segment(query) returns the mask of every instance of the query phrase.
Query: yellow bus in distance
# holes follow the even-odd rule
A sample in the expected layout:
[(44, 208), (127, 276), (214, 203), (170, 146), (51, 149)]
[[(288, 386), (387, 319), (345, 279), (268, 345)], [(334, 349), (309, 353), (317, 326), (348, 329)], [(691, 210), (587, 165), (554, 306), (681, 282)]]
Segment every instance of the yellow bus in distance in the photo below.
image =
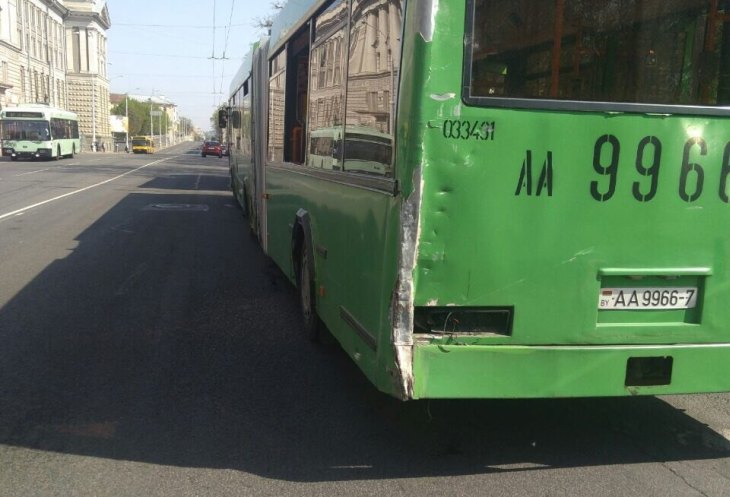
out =
[(137, 136), (132, 138), (132, 152), (136, 154), (137, 153), (154, 153), (154, 141), (151, 137), (145, 136)]

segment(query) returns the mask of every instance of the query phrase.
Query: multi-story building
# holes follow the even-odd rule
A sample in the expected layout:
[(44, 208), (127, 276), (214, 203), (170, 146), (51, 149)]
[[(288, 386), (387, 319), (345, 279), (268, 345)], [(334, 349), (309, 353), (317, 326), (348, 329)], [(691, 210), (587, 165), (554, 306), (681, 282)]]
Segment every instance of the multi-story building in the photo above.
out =
[(66, 79), (68, 91), (68, 108), (80, 116), (80, 130), (85, 136), (90, 146), (94, 144), (105, 144), (105, 150), (111, 150), (112, 141), (109, 116), (109, 82), (107, 72), (107, 45), (106, 32), (111, 26), (106, 1), (94, 0), (64, 0), (63, 3), (69, 12), (64, 19), (67, 69)]
[(80, 117), (80, 129), (88, 150), (94, 141), (111, 144), (111, 134), (109, 124), (109, 85), (106, 72), (107, 62), (106, 30), (112, 26), (105, 0), (0, 0), (0, 108), (27, 103), (43, 103), (75, 111)]
[(66, 69), (64, 46), (64, 19), (70, 11), (58, 1), (24, 0), (0, 0), (0, 105), (5, 106), (26, 103), (45, 103), (61, 107), (67, 107), (65, 91)]

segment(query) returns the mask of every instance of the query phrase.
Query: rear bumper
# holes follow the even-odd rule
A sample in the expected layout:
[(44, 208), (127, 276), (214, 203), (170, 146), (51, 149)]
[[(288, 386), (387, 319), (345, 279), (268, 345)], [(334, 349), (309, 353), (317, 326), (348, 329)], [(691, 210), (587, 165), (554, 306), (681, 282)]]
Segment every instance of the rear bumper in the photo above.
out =
[[(730, 344), (654, 346), (484, 346), (432, 345), (415, 345), (413, 360), (413, 398), (526, 398), (652, 395), (730, 391)], [(627, 363), (631, 358), (671, 358), (672, 367), (669, 384), (646, 386), (627, 386)]]

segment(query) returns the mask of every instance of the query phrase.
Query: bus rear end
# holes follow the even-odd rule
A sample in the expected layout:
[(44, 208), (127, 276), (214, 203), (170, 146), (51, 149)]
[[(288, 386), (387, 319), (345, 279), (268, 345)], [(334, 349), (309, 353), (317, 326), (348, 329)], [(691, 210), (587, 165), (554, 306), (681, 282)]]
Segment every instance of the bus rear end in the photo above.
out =
[[(432, 32), (415, 41), (410, 55), (430, 68), (410, 89), (423, 101), (423, 153), (417, 179), (421, 183), (413, 287), (413, 324), (412, 397), (566, 397), (730, 391), (730, 112), (730, 28), (724, 11), (711, 1), (520, 1), (472, 0), (438, 2)], [(462, 70), (454, 70), (454, 53), (464, 53)], [(413, 13), (408, 21), (413, 29), (421, 18)]]

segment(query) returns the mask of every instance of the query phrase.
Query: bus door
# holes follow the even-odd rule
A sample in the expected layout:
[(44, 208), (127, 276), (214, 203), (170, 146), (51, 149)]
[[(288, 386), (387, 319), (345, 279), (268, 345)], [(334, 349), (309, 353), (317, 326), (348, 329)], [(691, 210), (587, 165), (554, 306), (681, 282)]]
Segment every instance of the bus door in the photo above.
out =
[[(252, 204), (256, 212), (256, 229), (263, 251), (268, 254), (267, 217), (266, 211), (267, 207), (265, 199), (266, 191), (265, 184), (265, 168), (267, 153), (267, 143), (266, 138), (267, 134), (268, 96), (268, 40), (261, 47), (255, 54), (253, 62), (255, 79), (253, 86), (254, 98), (254, 103), (252, 111), (252, 125), (253, 147), (252, 153), (253, 171), (253, 181), (254, 187)], [(254, 94), (260, 91), (262, 99)]]

